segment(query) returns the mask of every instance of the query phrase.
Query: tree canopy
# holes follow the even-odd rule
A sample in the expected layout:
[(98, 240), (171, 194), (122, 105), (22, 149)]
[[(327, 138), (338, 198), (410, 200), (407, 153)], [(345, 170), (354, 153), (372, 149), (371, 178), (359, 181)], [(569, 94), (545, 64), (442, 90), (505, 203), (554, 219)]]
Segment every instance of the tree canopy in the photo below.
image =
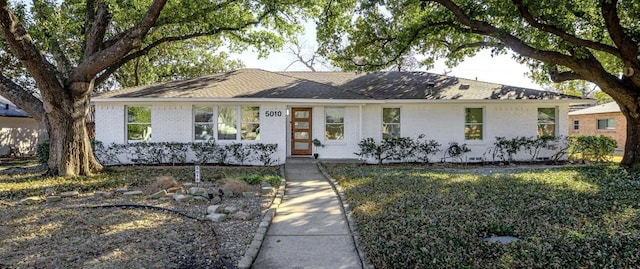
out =
[(0, 93), (46, 126), (51, 140), (49, 160), (50, 173), (66, 175), (87, 174), (101, 169), (91, 150), (84, 125), (92, 92), (101, 85), (114, 85), (125, 86), (186, 77), (239, 66), (237, 62), (230, 61), (220, 48), (225, 47), (232, 51), (242, 51), (252, 47), (263, 55), (282, 46), (286, 40), (302, 29), (300, 21), (319, 12), (316, 2), (311, 0), (296, 1), (280, 0), (204, 0), (178, 1), (156, 0), (39, 0), (27, 5), (20, 1), (0, 0), (0, 79)]
[(553, 0), (489, 0), (473, 1), (451, 0), (402, 0), (398, 1), (380, 0), (369, 1), (347, 0), (343, 1), (330, 1), (318, 23), (318, 36), (322, 53), (343, 69), (367, 71), (381, 69), (393, 63), (399, 58), (413, 51), (427, 56), (423, 64), (430, 65), (438, 58), (446, 58), (449, 65), (454, 65), (483, 49), (491, 49), (493, 54), (502, 54), (511, 50), (518, 61), (531, 67), (531, 76), (539, 82), (549, 81), (560, 82), (579, 80), (588, 81), (596, 85), (616, 101), (627, 118), (627, 141), (623, 163), (640, 167), (640, 114), (640, 59), (639, 54), (640, 28), (638, 22), (640, 15), (640, 1), (584, 0), (557, 1)]

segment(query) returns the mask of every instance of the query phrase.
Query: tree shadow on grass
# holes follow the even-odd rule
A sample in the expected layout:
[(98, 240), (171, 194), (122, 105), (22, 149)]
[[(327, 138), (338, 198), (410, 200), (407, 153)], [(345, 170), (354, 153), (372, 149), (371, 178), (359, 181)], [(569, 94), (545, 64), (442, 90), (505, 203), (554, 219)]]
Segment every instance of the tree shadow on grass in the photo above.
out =
[[(337, 166), (328, 168), (331, 174), (347, 188), (346, 193), (368, 253), (376, 267), (383, 268), (401, 267), (405, 268), (428, 267), (458, 268), (463, 267), (497, 268), (501, 267), (548, 268), (604, 267), (625, 268), (636, 266), (640, 258), (640, 220), (638, 216), (640, 189), (631, 176), (623, 180), (625, 172), (590, 168), (565, 169), (482, 176), (470, 174), (454, 174), (401, 168), (384, 170), (373, 167), (366, 168)], [(507, 245), (484, 243), (481, 238), (495, 235), (517, 236), (521, 241)], [(354, 184), (349, 178), (357, 178)]]

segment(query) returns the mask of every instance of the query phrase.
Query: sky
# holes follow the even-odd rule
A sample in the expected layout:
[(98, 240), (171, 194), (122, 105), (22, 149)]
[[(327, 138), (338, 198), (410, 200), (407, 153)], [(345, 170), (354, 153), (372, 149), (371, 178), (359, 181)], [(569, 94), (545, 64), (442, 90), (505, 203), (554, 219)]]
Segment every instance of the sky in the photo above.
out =
[[(543, 89), (542, 87), (531, 80), (524, 74), (529, 70), (526, 66), (520, 64), (511, 58), (511, 54), (501, 55), (492, 58), (489, 50), (484, 50), (475, 56), (466, 60), (457, 66), (450, 69), (446, 67), (443, 60), (436, 62), (433, 68), (428, 70), (423, 67), (418, 70), (434, 73), (443, 74), (445, 70), (450, 71), (447, 75), (463, 78), (496, 83), (507, 85), (537, 89)], [(295, 56), (289, 52), (288, 45), (285, 45), (284, 49), (279, 52), (273, 52), (266, 58), (258, 59), (257, 54), (249, 49), (241, 54), (232, 54), (233, 57), (242, 60), (247, 68), (257, 68), (272, 71), (311, 71), (299, 62), (287, 67), (296, 60)], [(305, 33), (300, 36), (299, 40), (302, 42), (303, 52), (311, 53), (315, 47), (315, 32), (314, 25), (310, 23), (305, 23)], [(331, 69), (324, 67), (322, 68), (316, 68), (320, 71), (326, 71)]]

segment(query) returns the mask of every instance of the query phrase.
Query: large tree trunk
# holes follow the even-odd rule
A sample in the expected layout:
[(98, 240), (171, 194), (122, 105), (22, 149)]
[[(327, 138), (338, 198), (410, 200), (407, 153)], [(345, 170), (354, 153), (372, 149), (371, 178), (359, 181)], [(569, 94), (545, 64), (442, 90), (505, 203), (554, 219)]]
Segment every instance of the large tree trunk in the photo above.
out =
[[(626, 119), (627, 123), (626, 129), (627, 129), (626, 139), (624, 147), (624, 153), (623, 158), (621, 162), (622, 165), (636, 168), (640, 168), (640, 115), (634, 113), (630, 113), (628, 108), (627, 108), (622, 105), (620, 105), (621, 110), (624, 115)], [(634, 111), (640, 111), (640, 107), (640, 103), (635, 105), (639, 107)]]
[[(48, 165), (49, 169), (48, 173), (52, 175), (68, 176), (83, 175), (90, 175), (103, 169), (102, 165), (97, 162), (94, 155), (86, 126), (86, 120), (90, 105), (90, 94), (84, 94), (80, 96), (76, 96), (72, 94), (66, 94), (63, 96), (59, 96), (57, 102), (63, 106), (52, 106), (45, 101), (45, 107), (49, 107), (46, 114), (49, 124), (48, 128), (50, 144)], [(75, 83), (74, 87), (93, 87), (88, 83)], [(68, 90), (67, 93), (75, 91)]]

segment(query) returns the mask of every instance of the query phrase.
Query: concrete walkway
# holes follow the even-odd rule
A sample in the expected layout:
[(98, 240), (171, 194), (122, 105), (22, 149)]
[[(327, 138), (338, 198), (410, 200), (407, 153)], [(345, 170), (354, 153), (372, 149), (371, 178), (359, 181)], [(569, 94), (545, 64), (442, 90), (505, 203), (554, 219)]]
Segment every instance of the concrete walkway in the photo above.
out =
[(288, 159), (285, 165), (285, 175), (287, 182), (284, 197), (268, 230), (258, 255), (253, 264), (254, 269), (272, 268), (362, 268), (362, 264), (355, 247), (353, 239), (350, 233), (346, 218), (338, 197), (327, 180), (318, 169), (315, 159)]

